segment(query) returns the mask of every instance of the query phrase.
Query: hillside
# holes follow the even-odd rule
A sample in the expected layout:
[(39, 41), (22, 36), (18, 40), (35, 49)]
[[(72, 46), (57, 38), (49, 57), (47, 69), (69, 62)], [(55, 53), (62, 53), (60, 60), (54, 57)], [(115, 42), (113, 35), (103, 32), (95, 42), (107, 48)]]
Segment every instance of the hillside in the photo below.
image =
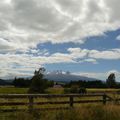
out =
[(68, 82), (73, 81), (84, 80), (88, 81), (95, 80), (99, 80), (95, 78), (91, 78), (83, 76), (76, 75), (70, 74), (53, 74), (49, 73), (51, 74), (47, 74), (46, 73), (45, 78), (49, 80), (60, 81)]
[[(61, 73), (57, 74), (49, 73), (50, 74), (45, 74), (44, 77), (45, 78), (49, 80), (52, 80), (58, 82), (56, 81), (67, 82), (74, 81), (83, 80), (88, 81), (97, 80), (99, 79), (87, 77), (86, 76), (82, 76), (70, 74), (65, 74)], [(0, 79), (0, 85), (10, 85), (11, 84), (13, 80), (4, 80)], [(31, 79), (31, 77), (27, 78), (30, 79)]]

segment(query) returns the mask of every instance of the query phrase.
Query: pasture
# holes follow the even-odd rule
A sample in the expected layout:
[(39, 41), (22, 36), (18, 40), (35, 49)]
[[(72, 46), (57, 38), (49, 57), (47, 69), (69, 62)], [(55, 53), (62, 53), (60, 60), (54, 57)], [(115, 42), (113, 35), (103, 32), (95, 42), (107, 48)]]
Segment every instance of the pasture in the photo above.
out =
[[(15, 112), (9, 113), (0, 112), (0, 120), (49, 120), (47, 119), (52, 120), (120, 120), (120, 116), (119, 113), (120, 109), (119, 105), (114, 104), (109, 102), (105, 105), (103, 105), (103, 102), (99, 102), (101, 103), (93, 103), (77, 104), (79, 103), (74, 104), (74, 107), (72, 107), (69, 109), (54, 110), (50, 111), (52, 110), (39, 111), (35, 110), (31, 113), (28, 112), (28, 106), (26, 106), (26, 104), (22, 106), (21, 105), (19, 106), (14, 105), (12, 106), (3, 106), (3, 104), (0, 108), (0, 110), (3, 109), (22, 109), (26, 110), (24, 112), (20, 111), (21, 112)], [(0, 90), (0, 94), (26, 94), (28, 89), (29, 88), (23, 88), (5, 87), (1, 87)], [(67, 101), (71, 100), (68, 98), (37, 98), (33, 101), (38, 103), (42, 102), (46, 102), (48, 103), (52, 102)], [(113, 97), (117, 97), (112, 93), (120, 90), (118, 89), (87, 89), (88, 93), (102, 93), (106, 92), (108, 94)], [(52, 104), (38, 105), (34, 105), (34, 109), (35, 108), (39, 109), (39, 107), (45, 108), (60, 107), (66, 107), (70, 106), (69, 102), (68, 104), (58, 104), (50, 105)], [(14, 98), (12, 99), (6, 98), (2, 98), (1, 100), (0, 98), (0, 102), (9, 102), (7, 103), (14, 102), (18, 102), (18, 103), (22, 102), (27, 103), (29, 102), (28, 98), (18, 99)], [(45, 92), (48, 94), (61, 94), (61, 96), (64, 92), (64, 89), (62, 88), (50, 88)], [(104, 99), (100, 96), (95, 96), (97, 97), (77, 97), (73, 100), (77, 101), (94, 100), (98, 100), (98, 99), (102, 100)], [(118, 96), (117, 96), (118, 98), (120, 97)]]
[[(28, 88), (23, 88), (9, 87), (0, 87), (0, 94), (26, 94), (28, 90)], [(112, 92), (116, 92), (120, 90), (120, 89), (104, 89), (98, 88), (100, 89), (96, 88), (98, 89), (93, 88), (95, 89), (92, 88), (87, 89), (87, 92), (90, 93), (98, 93), (103, 92), (101, 93), (105, 92), (109, 92), (107, 93)], [(64, 88), (48, 88), (46, 91), (47, 94), (63, 94), (64, 92)]]

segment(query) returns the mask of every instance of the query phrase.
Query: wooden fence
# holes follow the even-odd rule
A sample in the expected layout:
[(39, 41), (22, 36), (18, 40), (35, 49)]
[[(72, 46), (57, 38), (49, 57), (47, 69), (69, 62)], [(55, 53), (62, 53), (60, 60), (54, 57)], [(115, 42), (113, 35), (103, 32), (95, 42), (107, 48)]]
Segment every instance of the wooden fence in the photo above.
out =
[[(56, 106), (61, 104), (62, 105), (68, 104), (68, 107), (62, 107), (58, 106), (57, 108), (55, 106), (48, 108), (40, 108), (36, 110), (42, 110), (51, 109), (49, 110), (55, 109), (68, 109), (75, 106), (74, 105), (74, 104), (87, 103), (101, 103), (105, 105), (107, 101), (111, 101), (115, 100), (113, 99), (106, 94), (0, 94), (0, 111), (6, 112), (17, 111), (21, 111), (26, 110), (33, 111), (35, 109), (34, 106), (34, 105), (38, 105), (37, 106), (50, 104), (51, 105), (56, 105)], [(4, 109), (3, 111), (2, 106), (27, 106), (27, 109)], [(40, 102), (33, 101), (37, 98), (42, 99), (42, 98), (49, 99), (51, 98), (54, 99), (58, 98), (59, 100), (57, 101), (53, 100), (55, 101), (38, 101)], [(18, 101), (22, 99), (26, 99), (28, 100), (27, 102), (23, 100), (24, 101), (20, 102)], [(76, 100), (74, 99), (77, 98), (84, 98), (86, 99)], [(7, 101), (3, 101), (6, 99), (11, 101), (5, 102)], [(67, 98), (69, 100), (64, 100), (63, 98)], [(98, 99), (89, 99), (91, 98), (100, 98)], [(15, 99), (15, 101), (12, 101), (12, 99)], [(63, 99), (62, 102), (60, 99)]]

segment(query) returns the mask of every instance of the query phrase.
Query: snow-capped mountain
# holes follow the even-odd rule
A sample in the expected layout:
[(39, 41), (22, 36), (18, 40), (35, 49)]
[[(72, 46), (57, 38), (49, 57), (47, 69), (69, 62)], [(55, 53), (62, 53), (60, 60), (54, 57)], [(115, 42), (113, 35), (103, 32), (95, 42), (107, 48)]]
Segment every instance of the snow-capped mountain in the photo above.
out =
[(93, 78), (82, 76), (70, 74), (56, 74), (48, 73), (50, 74), (46, 74), (45, 77), (45, 78), (49, 80), (60, 81), (68, 82), (73, 81), (84, 80), (88, 81), (95, 80), (99, 80), (95, 78)]

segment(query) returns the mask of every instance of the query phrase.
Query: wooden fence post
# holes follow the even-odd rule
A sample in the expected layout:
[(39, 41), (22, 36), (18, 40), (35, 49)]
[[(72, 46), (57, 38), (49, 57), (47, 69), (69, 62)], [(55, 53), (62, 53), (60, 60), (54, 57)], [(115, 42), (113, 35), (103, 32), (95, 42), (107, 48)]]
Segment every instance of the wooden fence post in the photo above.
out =
[(106, 99), (107, 97), (105, 93), (103, 96), (103, 104), (106, 105)]
[(33, 96), (30, 96), (29, 99), (29, 107), (28, 105), (29, 112), (32, 112), (33, 110), (33, 104), (34, 100), (33, 102)]
[(70, 96), (70, 107), (73, 107), (73, 96)]

